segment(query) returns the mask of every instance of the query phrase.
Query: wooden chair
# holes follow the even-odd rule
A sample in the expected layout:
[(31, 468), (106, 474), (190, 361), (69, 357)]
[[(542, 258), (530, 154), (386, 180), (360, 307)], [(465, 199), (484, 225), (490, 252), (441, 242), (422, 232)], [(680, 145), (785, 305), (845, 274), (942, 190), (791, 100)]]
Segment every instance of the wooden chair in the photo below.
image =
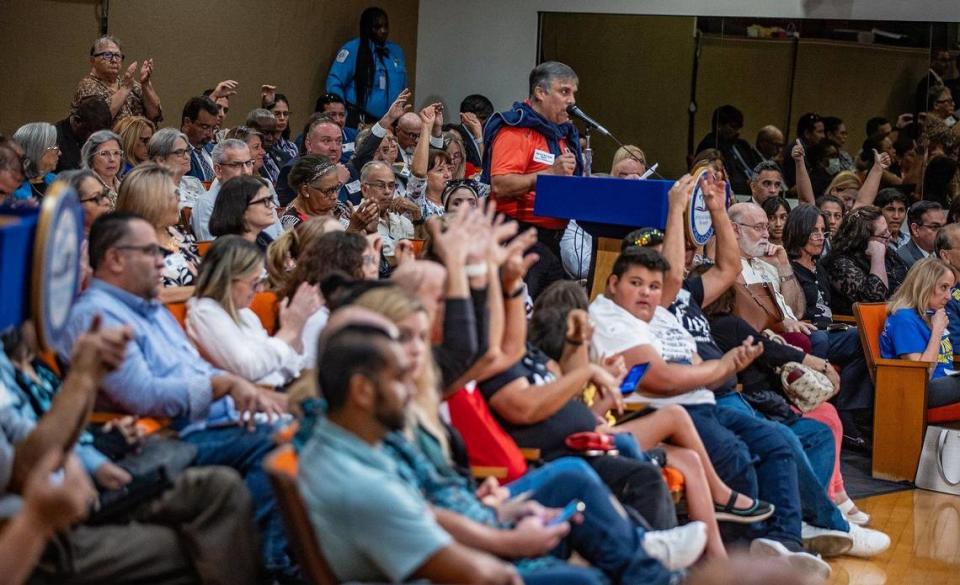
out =
[(861, 342), (870, 374), (875, 387), (872, 475), (878, 478), (896, 481), (914, 481), (918, 465), (927, 423), (954, 421), (960, 419), (960, 404), (927, 409), (926, 390), (931, 362), (880, 358), (879, 340), (887, 315), (886, 303), (855, 303), (854, 310)]
[(192, 207), (187, 206), (180, 209), (180, 225), (186, 228), (191, 228)]
[(264, 460), (264, 467), (273, 487), (287, 530), (291, 548), (308, 581), (318, 585), (335, 585), (339, 582), (322, 553), (319, 543), (297, 485), (297, 477), (298, 461), (297, 456), (291, 445), (283, 445), (273, 452)]

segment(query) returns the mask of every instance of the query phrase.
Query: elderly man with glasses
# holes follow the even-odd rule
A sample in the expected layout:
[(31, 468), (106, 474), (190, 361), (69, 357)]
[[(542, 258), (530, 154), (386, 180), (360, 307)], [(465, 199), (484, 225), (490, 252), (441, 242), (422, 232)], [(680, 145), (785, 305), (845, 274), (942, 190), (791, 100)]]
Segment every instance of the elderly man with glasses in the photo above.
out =
[(138, 62), (134, 61), (122, 73), (121, 70), (125, 56), (118, 40), (110, 36), (102, 36), (93, 43), (90, 52), (91, 71), (80, 81), (74, 94), (71, 106), (71, 113), (76, 112), (80, 101), (87, 96), (95, 95), (100, 97), (108, 104), (114, 123), (127, 116), (143, 116), (155, 123), (162, 121), (162, 111), (159, 97), (152, 84), (152, 75), (154, 66), (152, 58), (143, 60), (138, 70)]

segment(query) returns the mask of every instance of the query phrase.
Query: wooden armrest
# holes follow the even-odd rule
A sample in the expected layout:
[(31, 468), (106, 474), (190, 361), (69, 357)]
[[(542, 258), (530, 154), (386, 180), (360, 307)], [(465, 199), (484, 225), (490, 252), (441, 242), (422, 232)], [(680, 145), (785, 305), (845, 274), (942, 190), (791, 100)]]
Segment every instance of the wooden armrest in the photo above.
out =
[(934, 362), (926, 361), (918, 361), (902, 359), (892, 359), (880, 358), (875, 361), (876, 366), (907, 368), (928, 368), (934, 364)]
[(195, 288), (194, 286), (188, 286), (184, 287), (165, 287), (161, 288), (157, 299), (163, 304), (184, 302), (192, 296)]
[(833, 314), (832, 319), (834, 323), (841, 323), (853, 325), (857, 325), (856, 318), (851, 315), (845, 315)]
[(477, 466), (471, 466), (471, 474), (477, 479), (483, 479), (491, 477), (501, 480), (506, 479), (507, 475), (507, 467)]
[(520, 448), (521, 453), (527, 462), (538, 461), (540, 460), (542, 455), (540, 449), (534, 448)]
[[(137, 421), (137, 425), (143, 432), (146, 435), (152, 434), (165, 428), (170, 425), (170, 420), (165, 418), (141, 417)], [(92, 413), (89, 422), (95, 424), (105, 424), (113, 420), (130, 415), (124, 413), (97, 411)]]

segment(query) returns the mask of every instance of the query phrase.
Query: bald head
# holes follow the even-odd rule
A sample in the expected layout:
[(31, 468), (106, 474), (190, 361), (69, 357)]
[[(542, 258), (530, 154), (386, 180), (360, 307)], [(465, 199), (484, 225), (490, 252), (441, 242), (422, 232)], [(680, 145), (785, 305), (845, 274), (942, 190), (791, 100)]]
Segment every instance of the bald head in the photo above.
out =
[(775, 160), (782, 160), (782, 156), (785, 143), (785, 139), (782, 131), (773, 125), (767, 125), (759, 130), (756, 140), (756, 148), (765, 158)]
[(419, 116), (412, 112), (406, 112), (396, 121), (397, 139), (400, 148), (408, 152), (412, 152), (416, 145), (421, 129), (421, 122)]

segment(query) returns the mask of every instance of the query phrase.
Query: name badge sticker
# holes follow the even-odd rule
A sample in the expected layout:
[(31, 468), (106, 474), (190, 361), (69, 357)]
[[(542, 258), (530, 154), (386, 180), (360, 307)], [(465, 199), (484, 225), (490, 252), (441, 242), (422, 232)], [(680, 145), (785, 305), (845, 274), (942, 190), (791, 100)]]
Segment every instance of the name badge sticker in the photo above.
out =
[(343, 143), (342, 146), (342, 152), (346, 153), (349, 152), (354, 152), (355, 148), (355, 143), (353, 142), (349, 142), (347, 143)]
[(544, 164), (550, 165), (554, 164), (555, 159), (555, 155), (538, 149), (534, 151), (533, 161)]
[(359, 179), (346, 184), (345, 186), (349, 194), (354, 194), (360, 191), (361, 187)]

